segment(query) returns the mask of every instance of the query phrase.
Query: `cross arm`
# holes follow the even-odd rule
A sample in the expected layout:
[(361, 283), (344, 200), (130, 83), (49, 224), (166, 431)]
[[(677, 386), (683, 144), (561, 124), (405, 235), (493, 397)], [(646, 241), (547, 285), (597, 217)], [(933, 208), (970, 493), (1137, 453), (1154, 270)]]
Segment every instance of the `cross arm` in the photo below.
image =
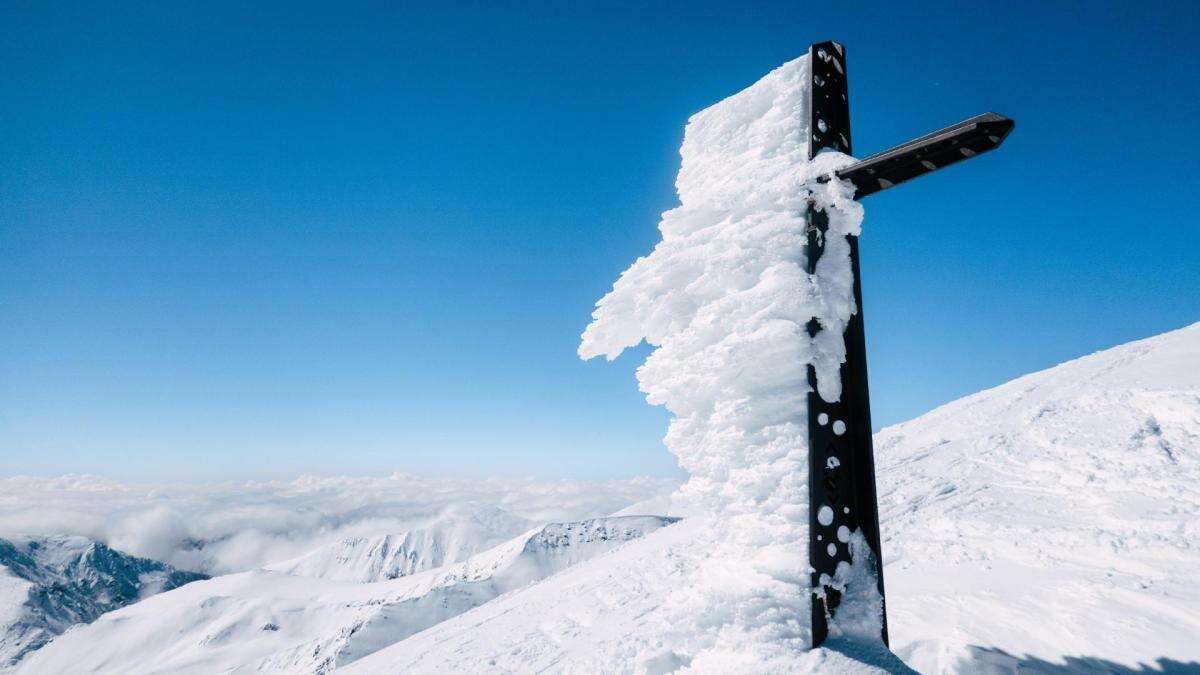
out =
[(856, 198), (860, 199), (930, 172), (937, 170), (999, 147), (1014, 127), (1015, 121), (994, 113), (985, 113), (868, 157), (837, 172), (838, 178), (850, 181), (856, 186)]

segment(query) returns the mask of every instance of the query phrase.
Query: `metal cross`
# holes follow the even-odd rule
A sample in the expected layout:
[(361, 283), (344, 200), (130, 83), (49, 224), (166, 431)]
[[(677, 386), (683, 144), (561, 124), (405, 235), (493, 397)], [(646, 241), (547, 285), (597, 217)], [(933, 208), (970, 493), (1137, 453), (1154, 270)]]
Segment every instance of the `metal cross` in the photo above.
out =
[[(882, 600), (884, 588), (870, 416), (858, 246), (857, 237), (849, 237), (856, 309), (845, 330), (846, 359), (840, 370), (842, 397), (830, 403), (818, 395), (815, 369), (810, 365), (807, 374), (812, 391), (808, 394), (810, 530), (809, 560), (812, 571), (812, 627), (814, 648), (824, 642), (843, 593), (831, 585), (839, 563), (852, 563), (852, 553), (845, 536), (860, 529), (872, 554), (878, 592)], [(857, 200), (998, 147), (1014, 127), (1014, 121), (993, 113), (986, 113), (876, 154), (835, 173), (837, 177), (855, 184)], [(851, 154), (851, 141), (844, 46), (835, 42), (824, 42), (810, 45), (810, 159), (825, 149)], [(828, 215), (811, 204), (808, 210), (807, 270), (812, 274), (824, 248), (824, 233), (828, 226)], [(887, 643), (886, 605), (881, 606), (881, 638)], [(811, 336), (823, 329), (814, 317), (807, 326)]]

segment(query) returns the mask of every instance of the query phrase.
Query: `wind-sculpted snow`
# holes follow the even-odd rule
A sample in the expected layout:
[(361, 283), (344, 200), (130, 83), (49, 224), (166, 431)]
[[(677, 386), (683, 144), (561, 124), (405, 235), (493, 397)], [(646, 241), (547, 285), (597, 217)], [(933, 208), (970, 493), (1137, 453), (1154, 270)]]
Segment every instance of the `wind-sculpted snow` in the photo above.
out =
[(454, 565), (376, 583), (343, 582), (263, 570), (233, 574), (189, 585), (104, 616), (92, 624), (76, 628), (28, 657), (22, 664), (19, 673), (192, 673), (235, 672), (323, 673), (356, 660), (508, 592), (519, 589), (675, 522), (672, 518), (632, 516), (545, 525)]
[[(856, 310), (847, 236), (859, 234), (863, 208), (852, 199), (852, 187), (835, 180), (820, 184), (815, 180), (850, 161), (847, 156), (828, 153), (808, 162), (808, 57), (783, 65), (749, 88), (692, 117), (686, 128), (677, 183), (680, 205), (662, 215), (662, 239), (648, 256), (638, 259), (599, 302), (578, 350), (583, 359), (603, 355), (610, 359), (644, 340), (657, 347), (638, 370), (638, 382), (650, 403), (664, 405), (673, 415), (665, 443), (690, 476), (677, 496), (710, 523), (702, 530), (710, 539), (692, 573), (681, 580), (688, 589), (657, 609), (671, 616), (672, 634), (646, 634), (644, 650), (661, 644), (697, 667), (745, 672), (786, 670), (788, 661), (808, 649), (811, 642), (808, 549), (808, 493), (807, 366), (817, 369), (819, 393), (828, 400), (840, 398), (839, 368), (845, 357), (843, 330)], [(824, 250), (813, 275), (805, 272), (806, 208), (811, 200), (830, 215)], [(688, 634), (705, 638), (679, 642), (670, 636), (689, 624)], [(823, 328), (814, 339), (805, 328), (815, 316)], [(729, 581), (732, 569), (740, 570), (735, 584)]]
[(166, 591), (205, 577), (200, 575), (176, 570), (160, 562), (126, 555), (83, 537), (53, 536), (41, 538), (20, 537), (10, 540), (0, 539), (0, 671), (5, 671), (26, 655), (75, 624), (93, 621), (102, 614), (162, 591)]
[(466, 555), (513, 536), (537, 523), (581, 519), (606, 514), (674, 486), (675, 480), (646, 478), (600, 481), (432, 477), (396, 474), (382, 477), (305, 476), (289, 481), (253, 481), (212, 484), (125, 484), (95, 476), (21, 477), (0, 478), (0, 536), (73, 534), (104, 542), (119, 550), (165, 562), (177, 568), (213, 574), (247, 570), (305, 555), (320, 547), (347, 539), (443, 528), (456, 529), (469, 523), (478, 539), (460, 552)]

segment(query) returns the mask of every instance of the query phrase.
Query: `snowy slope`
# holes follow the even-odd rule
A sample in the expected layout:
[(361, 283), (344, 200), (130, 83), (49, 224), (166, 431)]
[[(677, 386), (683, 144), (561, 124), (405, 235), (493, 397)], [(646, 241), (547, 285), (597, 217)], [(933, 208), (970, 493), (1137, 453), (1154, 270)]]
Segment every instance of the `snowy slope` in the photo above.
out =
[(26, 658), (18, 673), (98, 672), (143, 673), (279, 672), (286, 673), (323, 673), (497, 597), (670, 524), (672, 519), (653, 517), (625, 517), (546, 525), (454, 565), (383, 582), (361, 583), (302, 577), (264, 570), (233, 574), (190, 585), (102, 617), (91, 625), (77, 627)]
[[(915, 420), (883, 430), (876, 436), (892, 647), (921, 673), (1116, 672), (1165, 659), (1183, 672), (1200, 672), (1200, 375), (1200, 323), (1191, 327), (1082, 358), (949, 404)], [(720, 604), (695, 606), (700, 582), (735, 595), (749, 572), (732, 568), (706, 581), (696, 579), (704, 567), (713, 576), (711, 534), (702, 518), (688, 518), (683, 523), (448, 621), (355, 663), (347, 672), (665, 672), (686, 665), (705, 636), (692, 625), (672, 622), (683, 607), (702, 614), (713, 629), (727, 620)], [(811, 654), (788, 667), (788, 672), (869, 672), (881, 662), (859, 663), (840, 652)], [(690, 663), (701, 672), (730, 672), (735, 666)]]
[(876, 439), (892, 644), (923, 672), (974, 671), (983, 666), (955, 662), (966, 657), (1011, 664), (1004, 654), (984, 653), (979, 647), (1052, 660), (1067, 656), (1106, 660), (1130, 666), (1162, 657), (1200, 663), (1200, 323), (1189, 327), (1085, 357), (957, 401), (904, 424), (881, 430)]
[(293, 559), (266, 566), (268, 570), (299, 576), (365, 583), (388, 580), (425, 571), (465, 559), (515, 536), (533, 526), (531, 521), (511, 515), (501, 510), (476, 508), (450, 508), (431, 523), (401, 534), (346, 538)]
[[(755, 585), (754, 572), (735, 565), (722, 569), (713, 522), (702, 518), (690, 518), (603, 557), (587, 562), (516, 593), (506, 595), (367, 657), (344, 669), (345, 673), (519, 673), (548, 672), (585, 673), (666, 673), (689, 665), (703, 672), (743, 673), (762, 664), (751, 643), (726, 644), (730, 651), (716, 655), (711, 648), (712, 638), (738, 607), (723, 602), (723, 597), (736, 598)], [(775, 672), (889, 672), (886, 668), (871, 669), (859, 660), (823, 650), (775, 664)], [(898, 661), (876, 652), (871, 660), (879, 666), (891, 665), (891, 672), (902, 672)], [(696, 663), (692, 657), (699, 652), (705, 653), (705, 663)]]
[(169, 590), (204, 577), (198, 574), (176, 570), (160, 562), (126, 555), (83, 537), (56, 536), (50, 537), (0, 539), (0, 672), (12, 666), (26, 654), (36, 649), (74, 624), (90, 622), (102, 614), (162, 591)]

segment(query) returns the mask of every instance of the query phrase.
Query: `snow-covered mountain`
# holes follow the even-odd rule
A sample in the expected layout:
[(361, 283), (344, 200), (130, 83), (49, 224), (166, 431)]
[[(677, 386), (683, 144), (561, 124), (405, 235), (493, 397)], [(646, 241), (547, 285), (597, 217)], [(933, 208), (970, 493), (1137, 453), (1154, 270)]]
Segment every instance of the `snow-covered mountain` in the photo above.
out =
[(199, 574), (177, 570), (158, 561), (130, 556), (114, 550), (102, 543), (75, 536), (0, 538), (0, 672), (10, 668), (23, 657), (75, 624), (91, 622), (102, 614), (163, 591), (167, 591), (205, 577)]
[[(1141, 672), (1139, 664), (1156, 664), (1182, 672), (1200, 672), (1200, 479), (1200, 323), (1190, 327), (1081, 358), (946, 405), (908, 423), (884, 429), (876, 436), (889, 619), (892, 648), (922, 673), (1055, 672)], [(689, 518), (682, 523), (445, 622), (354, 663), (347, 672), (669, 672), (690, 663), (707, 627), (718, 632), (725, 621), (720, 605), (693, 605), (717, 587), (735, 594), (747, 571), (713, 564), (710, 534), (701, 518)], [(869, 672), (899, 668), (834, 645), (793, 665), (793, 672)]]
[(499, 596), (545, 578), (674, 522), (670, 517), (616, 517), (546, 525), (457, 564), (371, 584), (298, 576), (268, 569), (228, 575), (190, 585), (106, 615), (90, 625), (75, 628), (25, 659), (18, 673), (98, 672), (120, 673), (247, 672), (322, 673), (355, 660)]
[(1200, 411), (1200, 323), (1188, 327), (1081, 358), (951, 403), (909, 422), (882, 430), (875, 436), (890, 622), (894, 647), (923, 673), (982, 670), (984, 662), (1010, 666), (1030, 657), (1053, 660), (1071, 656), (1129, 665), (1161, 658), (1200, 663)]
[[(770, 655), (757, 652), (726, 630), (732, 608), (719, 602), (705, 604), (710, 593), (719, 592), (735, 597), (752, 584), (753, 571), (740, 566), (724, 566), (712, 521), (694, 516), (602, 557), (585, 562), (528, 588), (499, 598), (363, 658), (344, 669), (345, 673), (645, 673), (658, 675), (689, 666), (699, 673), (741, 673)], [(817, 650), (770, 672), (863, 673), (907, 672), (897, 658), (850, 640), (838, 647), (864, 651), (874, 666), (865, 665), (862, 652), (849, 656), (841, 651)], [(749, 619), (767, 625), (774, 617), (760, 614)], [(702, 664), (693, 658), (701, 648), (708, 652)]]
[[(890, 633), (894, 651), (922, 673), (1138, 671), (1142, 663), (1183, 673), (1200, 665), (1200, 461), (1200, 323), (1186, 328), (1081, 358), (952, 403), (876, 435)], [(702, 604), (723, 589), (738, 596), (748, 573), (715, 557), (711, 531), (699, 515), (666, 529), (662, 518), (627, 517), (543, 528), (452, 565), (376, 583), (349, 582), (262, 570), (197, 582), (119, 610), (69, 632), (25, 659), (21, 672), (320, 671), (345, 665), (345, 672), (668, 672), (689, 664), (705, 630), (719, 636), (724, 620), (720, 603)], [(901, 664), (845, 638), (802, 658), (795, 666), (813, 672), (898, 672)], [(659, 498), (626, 510), (677, 509), (673, 501)], [(363, 558), (349, 556), (350, 578), (359, 579)], [(603, 556), (615, 543), (638, 538)]]
[(346, 538), (290, 560), (268, 565), (266, 569), (299, 576), (365, 583), (388, 580), (429, 570), (458, 561), (499, 544), (532, 527), (535, 523), (494, 508), (452, 508), (444, 512), (433, 522), (401, 534)]

